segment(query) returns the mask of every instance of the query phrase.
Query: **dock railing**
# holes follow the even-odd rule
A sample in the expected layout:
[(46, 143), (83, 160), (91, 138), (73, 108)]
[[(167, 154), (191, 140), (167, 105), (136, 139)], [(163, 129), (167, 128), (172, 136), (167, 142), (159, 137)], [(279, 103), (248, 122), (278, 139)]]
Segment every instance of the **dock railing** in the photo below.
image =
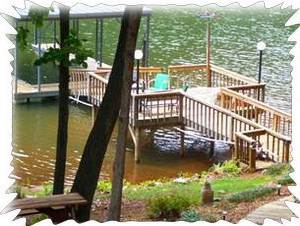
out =
[(168, 68), (168, 73), (170, 76), (171, 80), (171, 84), (173, 87), (180, 88), (188, 81), (190, 81), (198, 85), (203, 86), (207, 86), (208, 82), (207, 79), (207, 68), (206, 64), (190, 64), (186, 65), (170, 65)]
[(281, 134), (287, 136), (291, 136), (292, 130), (292, 119), (291, 115), (285, 112), (279, 110), (269, 105), (255, 99), (251, 98), (247, 96), (229, 89), (222, 88), (220, 94), (220, 105), (221, 107), (237, 114), (246, 118), (254, 121), (263, 126)]
[(133, 127), (148, 127), (160, 125), (162, 126), (180, 124), (182, 123), (182, 96), (181, 92), (175, 91), (166, 92), (146, 93), (137, 94), (133, 93), (131, 97), (130, 122)]
[[(264, 96), (265, 84), (258, 84), (252, 79), (213, 65), (211, 65), (212, 78), (211, 82), (212, 86), (221, 86), (220, 99), (220, 106), (203, 101), (195, 98), (182, 91), (173, 90), (162, 92), (136, 94), (132, 91), (130, 107), (130, 128), (133, 133), (139, 134), (139, 128), (147, 128), (165, 126), (183, 125), (197, 130), (204, 135), (214, 139), (235, 142), (235, 148), (234, 155), (238, 160), (247, 164), (251, 169), (255, 168), (256, 152), (253, 145), (257, 142), (261, 143), (268, 154), (271, 160), (279, 162), (289, 162), (291, 143), (291, 116), (268, 105), (262, 102)], [(98, 71), (78, 70), (70, 72), (70, 88), (73, 95), (82, 95), (86, 96), (88, 101), (94, 105), (99, 106), (102, 102), (108, 81), (107, 76), (110, 71)], [(172, 65), (167, 69), (171, 76), (187, 75), (189, 73), (203, 85), (207, 86), (208, 82), (206, 65)], [(140, 73), (141, 80), (147, 81), (164, 69), (157, 67), (141, 68)]]
[(277, 162), (288, 163), (290, 158), (291, 142), (291, 138), (289, 137), (283, 136), (270, 130), (266, 129), (256, 129), (256, 130), (237, 132), (235, 134), (236, 138), (235, 139), (235, 149), (233, 155), (234, 158), (248, 165), (251, 170), (255, 170), (255, 165), (257, 157), (257, 153), (259, 153), (260, 149), (264, 151), (267, 155), (268, 159), (273, 160), (271, 161)]

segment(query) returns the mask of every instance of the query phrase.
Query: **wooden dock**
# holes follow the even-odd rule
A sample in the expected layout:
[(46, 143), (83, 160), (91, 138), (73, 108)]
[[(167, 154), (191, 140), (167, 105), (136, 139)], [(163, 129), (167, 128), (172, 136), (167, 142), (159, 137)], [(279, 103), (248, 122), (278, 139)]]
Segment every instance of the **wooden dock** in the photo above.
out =
[[(248, 165), (251, 170), (256, 170), (256, 158), (257, 142), (261, 143), (263, 150), (268, 153), (273, 162), (289, 162), (291, 146), (291, 115), (276, 109), (264, 103), (265, 93), (265, 84), (259, 84), (255, 80), (214, 65), (207, 66), (203, 65), (173, 65), (168, 67), (168, 73), (171, 78), (189, 76), (197, 79), (199, 86), (190, 88), (185, 92), (181, 89), (175, 88), (162, 92), (148, 92), (147, 83), (159, 72), (164, 70), (159, 67), (140, 68), (140, 77), (146, 84), (146, 91), (138, 94), (132, 91), (130, 107), (130, 120), (129, 129), (135, 148), (135, 159), (138, 163), (141, 157), (140, 138), (141, 130), (146, 129), (152, 130), (164, 127), (177, 127), (183, 130), (187, 127), (199, 132), (209, 139), (222, 140), (234, 144), (233, 158)], [(70, 86), (71, 94), (75, 97), (83, 96), (96, 108), (100, 107), (108, 82), (109, 71), (105, 70), (90, 71), (86, 70), (70, 70)], [(184, 155), (184, 134), (182, 133), (181, 141), (182, 147), (181, 155)], [(181, 87), (182, 83), (176, 86)], [(210, 73), (206, 73), (209, 68)]]

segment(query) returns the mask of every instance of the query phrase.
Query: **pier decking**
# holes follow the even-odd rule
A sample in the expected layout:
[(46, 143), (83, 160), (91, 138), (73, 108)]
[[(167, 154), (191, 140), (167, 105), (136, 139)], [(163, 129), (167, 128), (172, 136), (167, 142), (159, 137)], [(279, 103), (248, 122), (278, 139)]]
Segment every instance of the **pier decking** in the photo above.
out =
[[(286, 162), (290, 161), (291, 137), (291, 115), (276, 109), (263, 102), (265, 97), (265, 84), (239, 74), (235, 73), (214, 65), (177, 65), (168, 67), (168, 73), (171, 78), (189, 76), (193, 76), (197, 81), (198, 87), (192, 87), (185, 92), (178, 88), (181, 84), (176, 84), (177, 88), (162, 92), (144, 92), (137, 94), (133, 90), (131, 97), (129, 130), (135, 146), (135, 161), (140, 162), (141, 153), (139, 140), (141, 130), (147, 128), (153, 129), (172, 126), (181, 128), (188, 127), (199, 132), (210, 139), (227, 141), (234, 144), (233, 158), (248, 165), (251, 170), (256, 170), (256, 157), (257, 141), (261, 144), (264, 150), (273, 162)], [(99, 70), (93, 72), (79, 69), (70, 71), (70, 86), (71, 94), (76, 97), (84, 96), (94, 107), (100, 107), (108, 81), (108, 72)], [(161, 72), (164, 68), (156, 67), (140, 68), (140, 78), (145, 81), (147, 91), (148, 81), (154, 77), (156, 73)], [(183, 148), (180, 155), (184, 154)], [(181, 142), (183, 146), (183, 136)]]

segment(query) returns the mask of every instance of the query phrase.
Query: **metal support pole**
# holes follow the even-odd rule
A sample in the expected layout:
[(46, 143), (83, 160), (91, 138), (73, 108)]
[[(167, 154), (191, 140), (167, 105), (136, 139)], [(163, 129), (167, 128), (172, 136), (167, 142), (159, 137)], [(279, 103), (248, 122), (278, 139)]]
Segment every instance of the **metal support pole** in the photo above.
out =
[(37, 29), (38, 31), (36, 24), (34, 27), (34, 44), (37, 45), (38, 41), (38, 33)]
[(99, 50), (98, 52), (99, 48), (99, 19), (96, 19), (96, 30), (95, 45), (95, 51), (96, 61), (99, 61)]
[(76, 19), (76, 34), (78, 40), (79, 38), (79, 19)]
[(140, 77), (139, 72), (140, 61), (138, 58), (137, 61), (137, 71), (136, 86), (136, 92), (138, 95), (139, 91), (139, 78), (140, 80), (139, 75)]
[[(41, 30), (39, 27), (37, 30), (38, 51), (38, 56), (40, 59), (41, 55)], [(37, 66), (37, 78), (38, 88), (38, 92), (41, 92), (41, 66)]]
[(103, 19), (100, 19), (100, 46), (99, 55), (100, 67), (102, 67), (103, 57)]
[(149, 48), (150, 32), (150, 16), (147, 16), (146, 29), (146, 49), (145, 53), (146, 51), (145, 62), (145, 66), (149, 66), (149, 59), (150, 53)]
[(100, 67), (102, 67), (103, 57), (103, 19), (96, 19), (96, 60), (99, 61)]
[(261, 79), (262, 65), (262, 52), (264, 51), (260, 50), (259, 53), (259, 64), (258, 79), (258, 83), (261, 83)]
[(144, 36), (143, 43), (143, 47), (142, 52), (143, 50), (142, 66), (145, 67), (146, 67), (146, 63), (147, 53), (147, 42)]
[(55, 49), (56, 47), (56, 20), (53, 20), (53, 43)]
[[(259, 53), (259, 64), (258, 77), (258, 81), (259, 85), (261, 83), (261, 79), (262, 65), (262, 52), (264, 51), (260, 50)], [(258, 88), (257, 99), (259, 102), (260, 100), (260, 91)]]
[(210, 65), (211, 51), (211, 34), (210, 23), (210, 19), (208, 19), (207, 26), (207, 37), (206, 54), (206, 58), (207, 70), (208, 82), (207, 86), (210, 87), (212, 86)]

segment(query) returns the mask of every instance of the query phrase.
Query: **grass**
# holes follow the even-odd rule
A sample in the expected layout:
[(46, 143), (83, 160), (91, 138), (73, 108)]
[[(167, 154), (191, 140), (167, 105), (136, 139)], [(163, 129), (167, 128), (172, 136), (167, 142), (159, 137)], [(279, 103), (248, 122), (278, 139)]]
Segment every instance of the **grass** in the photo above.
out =
[[(199, 203), (200, 199), (201, 191), (203, 184), (201, 181), (195, 181), (184, 184), (178, 183), (171, 181), (154, 186), (130, 185), (125, 189), (124, 193), (124, 197), (129, 200), (147, 200), (156, 197), (161, 196), (162, 193), (166, 194), (173, 193), (180, 193), (188, 197), (195, 203)], [(228, 177), (223, 178), (215, 180), (211, 184), (216, 196), (220, 196), (231, 193), (239, 192), (244, 190), (254, 188), (263, 185), (273, 180), (268, 176), (263, 175), (258, 177), (252, 178)]]

